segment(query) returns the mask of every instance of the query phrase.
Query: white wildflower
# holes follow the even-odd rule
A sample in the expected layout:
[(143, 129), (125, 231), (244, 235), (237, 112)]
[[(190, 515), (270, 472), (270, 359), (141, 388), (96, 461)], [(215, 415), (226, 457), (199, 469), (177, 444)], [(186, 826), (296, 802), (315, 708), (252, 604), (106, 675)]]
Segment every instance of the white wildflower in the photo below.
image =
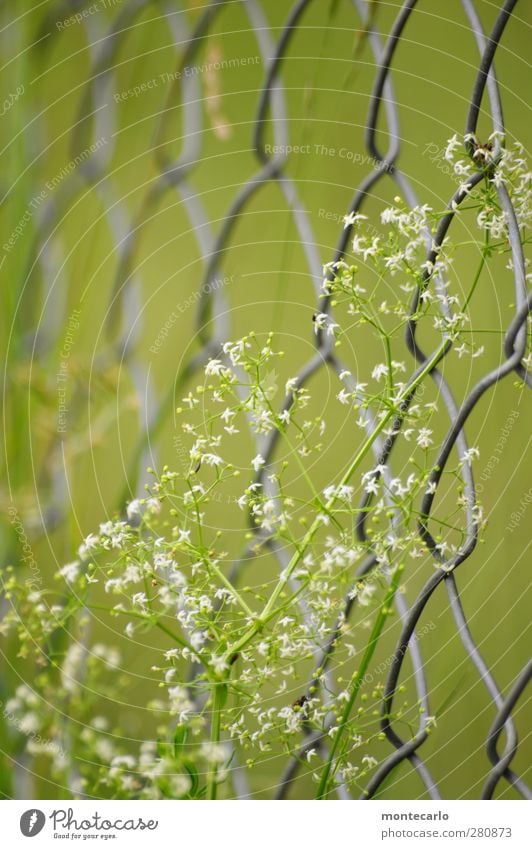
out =
[(252, 459), (251, 464), (255, 472), (258, 472), (261, 467), (265, 465), (265, 461), (261, 454), (259, 453)]

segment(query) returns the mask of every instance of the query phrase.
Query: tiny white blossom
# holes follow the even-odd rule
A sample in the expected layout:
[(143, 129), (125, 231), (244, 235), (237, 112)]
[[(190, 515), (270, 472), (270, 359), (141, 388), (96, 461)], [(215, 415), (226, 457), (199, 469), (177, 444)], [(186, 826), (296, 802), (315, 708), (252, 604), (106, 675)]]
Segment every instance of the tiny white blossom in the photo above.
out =
[(160, 514), (161, 510), (161, 503), (157, 498), (153, 497), (146, 502), (146, 508), (149, 513), (156, 515)]
[(127, 517), (130, 521), (137, 517), (141, 517), (141, 503), (139, 499), (135, 499), (127, 505)]
[(378, 381), (380, 381), (382, 377), (386, 376), (388, 373), (388, 368), (386, 364), (380, 363), (375, 366), (372, 371), (372, 378)]
[(448, 142), (445, 151), (444, 156), (447, 161), (453, 162), (454, 158), (454, 152), (462, 147), (462, 145), (458, 138), (457, 134), (454, 134), (452, 138)]
[(419, 430), (416, 442), (422, 448), (426, 449), (431, 445), (433, 441), (431, 437), (432, 430), (424, 427)]
[(146, 594), (142, 592), (138, 592), (140, 593), (135, 593), (132, 597), (132, 602), (133, 606), (137, 606), (143, 607), (148, 601)]
[(359, 213), (354, 213), (353, 211), (343, 216), (344, 225), (344, 229), (354, 224), (360, 220), (367, 220), (367, 216)]
[(79, 555), (82, 559), (86, 559), (90, 552), (97, 548), (100, 541), (99, 537), (94, 534), (89, 534), (80, 546), (78, 550)]

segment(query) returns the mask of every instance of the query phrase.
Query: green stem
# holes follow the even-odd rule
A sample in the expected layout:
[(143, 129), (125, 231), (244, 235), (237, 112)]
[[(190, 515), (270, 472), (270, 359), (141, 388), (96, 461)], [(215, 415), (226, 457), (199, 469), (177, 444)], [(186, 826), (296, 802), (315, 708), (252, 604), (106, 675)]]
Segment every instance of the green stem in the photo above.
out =
[(390, 585), (378, 614), (359, 668), (352, 677), (351, 684), (352, 689), (330, 749), (328, 759), (324, 767), (317, 792), (316, 798), (322, 800), (326, 798), (329, 791), (332, 767), (339, 744), (346, 727), (358, 694), (362, 686), (367, 669), (381, 635), (399, 584), (399, 580), (404, 567), (400, 565), (395, 569)]

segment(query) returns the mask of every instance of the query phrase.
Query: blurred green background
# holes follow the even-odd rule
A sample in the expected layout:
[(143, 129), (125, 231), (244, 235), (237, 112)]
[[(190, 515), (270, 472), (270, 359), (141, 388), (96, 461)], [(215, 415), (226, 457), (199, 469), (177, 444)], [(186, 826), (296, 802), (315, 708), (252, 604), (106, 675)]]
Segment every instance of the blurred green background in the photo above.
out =
[[(58, 26), (91, 4), (1, 2), (2, 118), (0, 183), (2, 234), (1, 266), (3, 306), (0, 316), (4, 406), (1, 486), (1, 562), (21, 565), (20, 541), (5, 513), (16, 506), (41, 572), (48, 580), (58, 566), (71, 560), (82, 538), (143, 488), (146, 465), (178, 467), (182, 448), (173, 410), (184, 394), (202, 380), (199, 369), (181, 386), (186, 367), (214, 325), (198, 326), (195, 291), (203, 284), (206, 264), (199, 241), (220, 229), (236, 194), (259, 167), (251, 142), (265, 69), (244, 2), (228, 2), (212, 22), (192, 62), (199, 98), (192, 112), (184, 108), (179, 84), (171, 85), (191, 31), (206, 8), (199, 2), (102, 3), (79, 22)], [(281, 70), (288, 145), (304, 146), (289, 156), (285, 171), (297, 188), (299, 206), (306, 209), (320, 263), (331, 260), (353, 192), (374, 165), (366, 156), (363, 133), (376, 65), (356, 9), (347, 0), (312, 2), (299, 22)], [(512, 410), (518, 412), (497, 468), (483, 482), (482, 500), (490, 521), (481, 544), (456, 576), (471, 629), (502, 693), (507, 691), (529, 655), (527, 588), (528, 515), (511, 534), (505, 529), (528, 488), (529, 409), (523, 389), (511, 376), (485, 395), (466, 425), (470, 443), (480, 448), (479, 471), (491, 457)], [(311, 316), (317, 305), (312, 279), (292, 213), (277, 183), (269, 181), (255, 192), (236, 223), (217, 273), (230, 340), (250, 331), (275, 331), (287, 356), (272, 379), (280, 403), (285, 380), (300, 370), (315, 348)], [(454, 133), (462, 134), (479, 54), (460, 1), (440, 3), (420, 2), (404, 33), (392, 67), (400, 123), (401, 151), (398, 163), (411, 180), (421, 202), (442, 209), (455, 185), (434, 155)], [(484, 744), (495, 710), (459, 639), (442, 587), (421, 620), (437, 624), (420, 643), (435, 708), (457, 690), (423, 751), (445, 798), (477, 797), (489, 766)], [(501, 360), (503, 333), (511, 318), (514, 301), (511, 275), (496, 257), (470, 305), (475, 344), (485, 344), (486, 357), (465, 363), (450, 354), (443, 369), (459, 402), (482, 374)], [(509, 139), (528, 145), (532, 6), (521, 1), (505, 33), (496, 60)], [(4, 722), (0, 746), (6, 753), (0, 791), (6, 796), (56, 796), (58, 790), (47, 781), (45, 762), (17, 773), (10, 758), (20, 759), (21, 738)], [(160, 171), (160, 153), (176, 160), (186, 145), (195, 163), (187, 176), (187, 191), (203, 208), (206, 224), (195, 232), (182, 194), (170, 187), (145, 204)], [(318, 486), (330, 482), (330, 468), (341, 471), (353, 451), (352, 434), (340, 411), (325, 456), (311, 468)], [(362, 381), (382, 355), (377, 340), (353, 337), (341, 355)], [(130, 734), (142, 736), (148, 726), (140, 708), (148, 686), (149, 652), (133, 652), (142, 672), (130, 695)], [(464, 247), (452, 275), (458, 293), (467, 291), (478, 260), (478, 247)], [(338, 390), (333, 375), (324, 368), (310, 382), (317, 413), (327, 408)], [(530, 761), (525, 693), (513, 714), (523, 742), (512, 765), (523, 776)], [(0, 696), (5, 703), (25, 673), (6, 644)], [(241, 527), (233, 527), (231, 498), (217, 505), (216, 525), (226, 529), (231, 553), (241, 550)], [(398, 192), (388, 176), (378, 183), (363, 212), (374, 219)], [(272, 42), (278, 39), (289, 8), (276, 0), (261, 4)], [(424, 790), (413, 771), (405, 766), (389, 797), (417, 798)], [(385, 37), (401, 5), (397, 2), (373, 2), (374, 25)], [(131, 264), (119, 298), (121, 240), (142, 222), (135, 232)], [(274, 758), (265, 763), (253, 789), (260, 795), (279, 775), (282, 761)], [(433, 568), (425, 563), (406, 578), (406, 595), (411, 602)], [(500, 3), (476, 3), (485, 28), (490, 29)], [(389, 656), (397, 637), (397, 623), (382, 642), (375, 664)], [(456, 238), (478, 238), (473, 219), (465, 218)], [(483, 110), (479, 134), (490, 134), (490, 116)], [(430, 329), (420, 335), (427, 348), (438, 340)], [(177, 312), (164, 340), (155, 344), (171, 314)], [(500, 781), (497, 794), (514, 799), (515, 793)], [(227, 62), (217, 72), (196, 66)], [(386, 145), (386, 125), (380, 121), (381, 147)], [(382, 758), (390, 748), (381, 743), (374, 755)], [(271, 120), (264, 139), (275, 144)], [(111, 26), (119, 30), (118, 43), (108, 36)], [(440, 439), (448, 426), (442, 409)], [(411, 369), (408, 353), (397, 351)]]

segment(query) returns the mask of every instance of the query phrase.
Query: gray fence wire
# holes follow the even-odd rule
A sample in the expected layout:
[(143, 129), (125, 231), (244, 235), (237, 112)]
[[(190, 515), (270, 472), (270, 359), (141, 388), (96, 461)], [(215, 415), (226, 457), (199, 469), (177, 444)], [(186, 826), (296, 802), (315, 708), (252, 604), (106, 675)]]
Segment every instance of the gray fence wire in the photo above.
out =
[[(317, 0), (298, 0), (289, 11), (283, 29), (274, 38), (260, 0), (241, 0), (266, 68), (258, 100), (252, 136), (258, 169), (234, 196), (218, 230), (212, 225), (191, 179), (200, 156), (199, 135), (203, 127), (202, 100), (198, 75), (177, 75), (155, 129), (153, 147), (158, 173), (132, 215), (106, 175), (113, 150), (112, 142), (97, 151), (61, 184), (40, 223), (31, 267), (41, 266), (44, 283), (59, 274), (62, 262), (59, 232), (63, 216), (89, 188), (97, 192), (120, 256), (106, 320), (106, 342), (101, 357), (112, 355), (131, 374), (142, 403), (139, 413), (140, 436), (130, 463), (128, 487), (123, 500), (141, 486), (154, 441), (180, 391), (231, 336), (224, 292), (213, 284), (231, 247), (231, 238), (240, 216), (256, 193), (269, 183), (276, 182), (293, 217), (321, 312), (332, 313), (331, 303), (319, 298), (323, 267), (309, 217), (293, 181), (286, 173), (287, 156), (268, 154), (264, 134), (269, 129), (279, 150), (285, 149), (289, 141), (287, 111), (282, 81), (283, 62), (305, 12)], [(477, 543), (476, 499), (472, 468), (464, 462), (460, 467), (466, 505), (465, 542), (449, 561), (440, 553), (430, 530), (431, 508), (452, 449), (467, 450), (466, 424), (483, 394), (497, 382), (515, 373), (530, 387), (532, 378), (523, 364), (526, 344), (526, 324), (532, 301), (526, 286), (525, 264), (515, 212), (505, 186), (498, 187), (500, 202), (508, 217), (515, 289), (515, 314), (504, 335), (504, 360), (476, 384), (460, 407), (437, 364), (429, 375), (445, 405), (449, 425), (432, 473), (430, 487), (422, 500), (419, 532), (438, 566), (410, 607), (401, 593), (395, 601), (402, 626), (382, 697), (382, 728), (391, 748), (363, 792), (365, 800), (374, 796), (397, 766), (406, 760), (416, 770), (431, 799), (442, 798), (423, 747), (428, 735), (431, 710), (425, 663), (414, 631), (433, 594), (446, 591), (462, 644), (485, 687), (493, 708), (493, 721), (486, 740), (486, 754), (491, 764), (481, 798), (490, 799), (503, 779), (523, 798), (532, 799), (532, 791), (511, 766), (519, 742), (511, 713), (532, 679), (532, 662), (526, 665), (507, 694), (502, 693), (478, 648), (463, 609), (454, 572), (468, 560)], [(146, 366), (137, 352), (138, 314), (141, 295), (135, 261), (142, 233), (162, 197), (175, 195), (187, 211), (204, 265), (195, 329), (202, 349), (183, 366), (176, 382), (161, 398), (146, 394)], [(113, 138), (115, 116), (112, 105), (113, 77), (117, 55), (137, 17), (150, 5), (165, 17), (179, 57), (178, 72), (192, 64), (218, 15), (235, 0), (214, 0), (204, 8), (193, 31), (186, 30), (185, 15), (176, 14), (176, 4), (141, 0), (124, 0), (107, 31), (99, 15), (82, 19), (92, 56), (71, 142), (73, 155), (89, 146), (93, 137)], [(376, 69), (365, 133), (366, 151), (379, 164), (359, 183), (347, 212), (361, 212), (381, 181), (391, 181), (411, 208), (418, 202), (410, 180), (396, 164), (402, 146), (392, 75), (394, 55), (420, 0), (405, 1), (384, 44), (372, 23), (369, 5), (363, 0), (353, 0), (355, 26), (365, 26)], [(484, 99), (495, 131), (504, 132), (503, 110), (493, 61), (517, 0), (507, 0), (501, 6), (491, 33), (485, 35), (473, 0), (462, 0), (463, 10), (478, 48), (479, 63), (464, 130), (474, 135)], [(420, 710), (418, 729), (405, 741), (392, 719), (400, 675), (406, 660), (411, 662)], [(344, 368), (335, 353), (332, 338), (320, 331), (316, 336), (316, 350), (296, 376), (300, 387), (322, 368), (339, 375)], [(299, 754), (289, 760), (277, 786), (276, 798), (287, 798), (297, 780), (302, 758), (312, 747), (326, 751), (327, 740), (308, 730)], [(416, 314), (421, 292), (415, 291), (405, 341), (413, 362), (411, 384), (433, 355), (420, 347)], [(427, 257), (433, 264), (468, 190), (456, 190), (433, 238), (427, 232)], [(376, 463), (385, 465), (390, 479), (396, 441), (416, 391), (412, 390), (395, 422), (391, 437), (373, 442)], [(180, 156), (172, 158), (169, 140), (172, 105), (181, 102), (185, 129)], [(48, 520), (57, 522), (68, 505), (63, 473), (57, 472)], [(266, 471), (275, 451), (277, 436), (257, 437), (257, 449), (267, 461), (256, 478), (267, 487)], [(332, 664), (340, 621), (316, 659), (325, 673)], [(326, 259), (342, 260), (352, 235), (349, 227), (341, 232), (334, 256)], [(234, 769), (237, 794), (243, 799), (250, 793), (241, 770)], [(359, 568), (358, 578), (369, 574), (377, 564), (377, 556), (370, 554)], [(358, 537), (367, 544), (366, 513), (362, 509), (357, 526)], [(234, 577), (251, 555), (255, 537), (234, 567)], [(265, 537), (282, 569), (286, 564), (283, 550)], [(343, 615), (349, 618), (357, 599), (346, 597)], [(426, 274), (426, 285), (441, 289), (443, 281)], [(66, 16), (80, 7), (74, 0), (62, 4)], [(54, 328), (45, 326), (39, 344), (53, 338)], [(369, 435), (376, 425), (369, 411), (365, 423)], [(339, 798), (350, 798), (346, 787), (338, 787)], [(373, 496), (365, 494), (361, 508), (369, 507)], [(475, 173), (467, 185), (474, 186), (483, 176)], [(292, 396), (284, 398), (283, 409), (289, 409)], [(61, 444), (58, 439), (55, 449), (60, 460)]]

